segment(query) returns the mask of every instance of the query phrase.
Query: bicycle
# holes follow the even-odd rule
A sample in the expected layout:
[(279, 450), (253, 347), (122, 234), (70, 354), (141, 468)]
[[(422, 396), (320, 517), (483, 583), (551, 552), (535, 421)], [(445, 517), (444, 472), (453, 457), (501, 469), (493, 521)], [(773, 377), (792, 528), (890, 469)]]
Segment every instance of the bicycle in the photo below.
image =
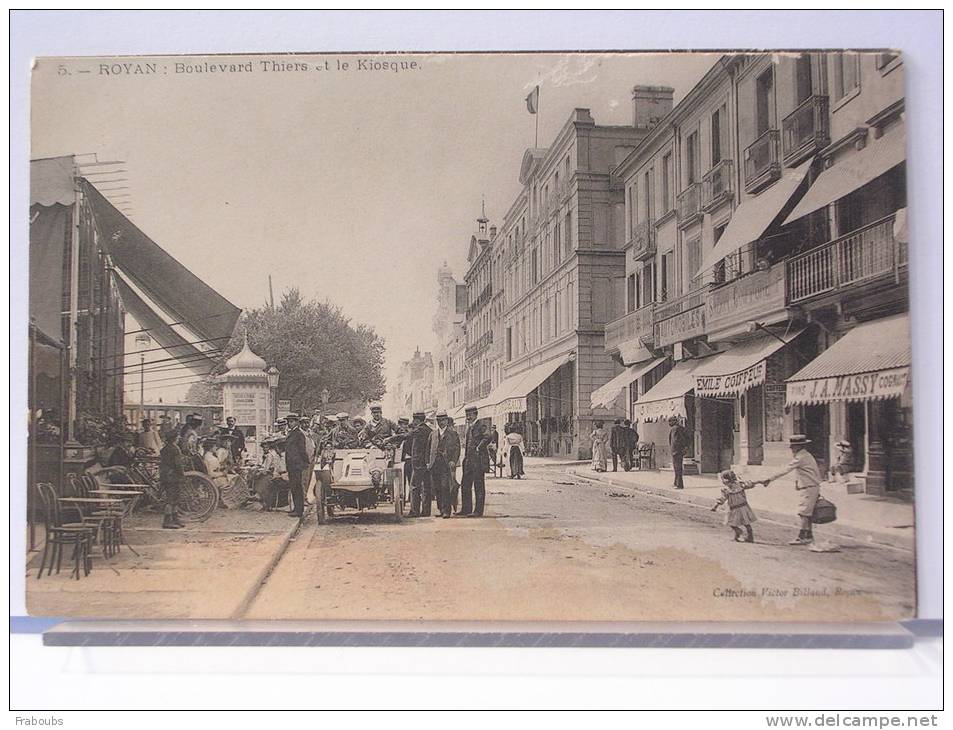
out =
[[(131, 505), (130, 512), (144, 504), (162, 508), (164, 504), (163, 491), (159, 482), (159, 458), (149, 455), (143, 450), (138, 449), (129, 467), (109, 467), (100, 473), (106, 477), (118, 476), (127, 484), (141, 487), (144, 494)], [(219, 503), (219, 490), (209, 476), (196, 470), (185, 471), (185, 480), (180, 489), (178, 509), (182, 517), (191, 521), (205, 522), (211, 515)]]

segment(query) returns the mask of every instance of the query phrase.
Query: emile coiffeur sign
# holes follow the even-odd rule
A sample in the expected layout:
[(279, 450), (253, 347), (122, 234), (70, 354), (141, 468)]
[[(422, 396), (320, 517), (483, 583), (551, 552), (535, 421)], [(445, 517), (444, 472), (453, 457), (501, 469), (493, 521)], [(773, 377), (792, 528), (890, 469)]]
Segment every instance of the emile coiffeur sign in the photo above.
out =
[(867, 373), (854, 374), (795, 381), (788, 381), (787, 386), (787, 404), (808, 404), (838, 401), (859, 401), (900, 397), (906, 388), (909, 377), (909, 367), (901, 367)]
[(763, 360), (745, 369), (728, 375), (695, 375), (695, 393), (696, 397), (732, 396), (743, 392), (764, 382), (766, 370), (766, 361)]

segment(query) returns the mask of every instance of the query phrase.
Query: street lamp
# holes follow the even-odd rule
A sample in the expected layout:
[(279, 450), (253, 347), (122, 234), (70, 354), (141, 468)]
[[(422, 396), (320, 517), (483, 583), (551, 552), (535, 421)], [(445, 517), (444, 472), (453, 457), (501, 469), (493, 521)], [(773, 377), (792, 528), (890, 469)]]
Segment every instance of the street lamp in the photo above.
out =
[(279, 381), (280, 372), (273, 364), (265, 370), (271, 395), (272, 413), (272, 424), (277, 420), (277, 392)]
[(142, 332), (136, 335), (135, 340), (136, 349), (140, 352), (140, 387), (139, 410), (139, 424), (133, 424), (137, 429), (144, 417), (144, 352), (149, 349), (152, 342), (150, 336), (144, 332)]

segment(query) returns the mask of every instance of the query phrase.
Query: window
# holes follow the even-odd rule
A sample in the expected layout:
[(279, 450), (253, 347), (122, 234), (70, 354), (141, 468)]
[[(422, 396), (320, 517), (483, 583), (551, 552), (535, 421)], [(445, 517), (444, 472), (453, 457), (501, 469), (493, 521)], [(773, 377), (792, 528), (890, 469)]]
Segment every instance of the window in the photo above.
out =
[(560, 305), (561, 301), (561, 292), (557, 290), (554, 295), (553, 320), (553, 335), (557, 336), (562, 329), (563, 324), (560, 317), (561, 313), (561, 309)]
[(637, 295), (637, 278), (634, 273), (627, 276), (626, 305), (626, 311), (631, 312), (636, 309)]
[[(698, 273), (701, 265), (701, 242), (700, 238), (696, 238), (686, 243), (687, 253), (687, 261), (688, 269), (687, 276), (689, 281), (693, 281)], [(690, 285), (689, 289), (694, 288)]]
[(531, 284), (534, 285), (538, 283), (539, 277), (539, 264), (538, 249), (534, 248), (532, 252), (531, 267)]
[(562, 256), (561, 231), (559, 222), (557, 222), (554, 227), (553, 240), (553, 256), (555, 264), (557, 265), (561, 262)]
[(665, 154), (663, 158), (662, 177), (662, 199), (663, 213), (667, 213), (672, 210), (672, 170), (672, 157), (671, 152)]
[(568, 186), (569, 182), (570, 174), (570, 157), (568, 154), (564, 162), (564, 184)]
[(756, 130), (758, 138), (770, 129), (775, 129), (774, 121), (775, 117), (774, 83), (773, 66), (759, 76), (756, 81)]
[(810, 54), (800, 54), (795, 61), (794, 73), (795, 75), (795, 84), (796, 106), (799, 106), (813, 95), (812, 66), (811, 58)]
[(836, 53), (831, 55), (831, 70), (833, 97), (835, 101), (842, 99), (859, 87), (860, 80), (859, 65), (859, 55), (854, 53)]
[(686, 140), (686, 186), (697, 182), (700, 176), (700, 167), (698, 143), (698, 131), (696, 130), (689, 134)]
[(566, 305), (567, 329), (575, 329), (574, 311), (575, 313), (574, 285), (572, 281), (567, 284), (567, 301)]
[(651, 220), (654, 216), (654, 168), (649, 168), (644, 177), (644, 189), (643, 191), (644, 197), (645, 220)]
[(632, 208), (633, 194), (633, 187), (629, 186), (626, 190), (626, 209), (628, 214), (626, 218), (626, 237), (627, 241), (632, 239), (635, 225), (634, 217)]
[(572, 241), (572, 213), (568, 211), (565, 217), (564, 236), (565, 253), (567, 257), (570, 255), (573, 246)]
[[(715, 283), (724, 283), (726, 280), (726, 263), (724, 259), (715, 264), (713, 271), (713, 279)], [(720, 226), (716, 226), (713, 230), (713, 240), (715, 246), (723, 234), (728, 224), (725, 224)]]
[(711, 159), (712, 167), (714, 167), (722, 160), (722, 144), (721, 133), (723, 119), (722, 116), (722, 108), (718, 108), (712, 115), (711, 120)]
[(673, 260), (674, 252), (669, 252), (661, 256), (660, 281), (661, 285), (659, 293), (659, 301), (667, 301), (674, 292), (673, 280), (674, 272)]

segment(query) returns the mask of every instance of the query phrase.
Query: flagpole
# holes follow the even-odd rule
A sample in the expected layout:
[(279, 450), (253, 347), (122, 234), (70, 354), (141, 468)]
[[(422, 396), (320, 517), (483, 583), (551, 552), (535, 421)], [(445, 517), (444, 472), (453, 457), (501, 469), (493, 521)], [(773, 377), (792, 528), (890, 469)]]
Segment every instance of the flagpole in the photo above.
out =
[(539, 110), (539, 86), (537, 86), (536, 99), (536, 113), (534, 114), (535, 120), (535, 128), (534, 145), (534, 149), (538, 148), (538, 132)]

